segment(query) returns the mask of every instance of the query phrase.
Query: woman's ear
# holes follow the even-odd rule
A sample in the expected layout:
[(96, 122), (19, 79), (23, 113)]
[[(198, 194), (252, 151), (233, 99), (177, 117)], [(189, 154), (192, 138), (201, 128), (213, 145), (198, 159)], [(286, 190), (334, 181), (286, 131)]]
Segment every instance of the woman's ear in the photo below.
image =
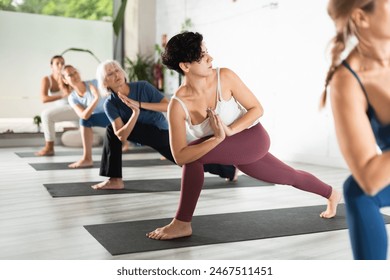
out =
[(361, 9), (355, 9), (352, 13), (351, 17), (353, 22), (355, 23), (356, 27), (361, 28), (368, 28), (370, 25), (369, 18), (368, 18), (366, 13)]
[(181, 62), (179, 64), (180, 69), (185, 73), (188, 73), (190, 66), (189, 68), (189, 63)]

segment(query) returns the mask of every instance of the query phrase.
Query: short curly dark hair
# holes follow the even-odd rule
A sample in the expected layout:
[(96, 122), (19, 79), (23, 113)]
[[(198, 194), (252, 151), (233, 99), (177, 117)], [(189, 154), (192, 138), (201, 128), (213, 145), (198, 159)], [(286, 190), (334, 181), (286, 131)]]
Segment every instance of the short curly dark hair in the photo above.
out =
[(165, 48), (165, 51), (161, 54), (163, 64), (165, 65), (170, 69), (174, 70), (183, 75), (184, 73), (180, 67), (179, 68), (179, 63), (184, 62), (189, 62), (200, 61), (202, 56), (202, 50), (201, 45), (203, 40), (203, 36), (199, 33), (186, 31), (172, 37), (168, 42)]

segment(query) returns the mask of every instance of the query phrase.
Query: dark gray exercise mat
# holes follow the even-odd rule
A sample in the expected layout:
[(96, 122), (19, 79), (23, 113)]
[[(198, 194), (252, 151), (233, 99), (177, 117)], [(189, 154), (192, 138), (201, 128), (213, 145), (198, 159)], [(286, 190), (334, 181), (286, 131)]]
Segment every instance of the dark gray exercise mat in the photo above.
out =
[[(78, 196), (101, 195), (131, 193), (165, 192), (166, 191), (180, 191), (181, 178), (173, 178), (171, 179), (161, 179), (139, 180), (132, 180), (124, 181), (125, 189), (119, 190), (96, 190), (91, 188), (92, 185), (99, 183), (100, 182), (83, 182), (67, 183), (45, 184), (44, 185), (52, 197), (65, 197)], [(244, 187), (272, 186), (273, 184), (260, 181), (244, 175), (242, 175), (237, 182), (226, 182), (223, 178), (215, 177), (206, 177), (203, 189), (235, 188)]]
[[(148, 153), (156, 153), (156, 151), (149, 147), (137, 147), (128, 150), (122, 153), (125, 154), (129, 154)], [(79, 155), (81, 156), (83, 152), (82, 149), (71, 149), (73, 150), (65, 151), (57, 151), (55, 152), (55, 156), (68, 156)], [(22, 158), (31, 157), (37, 157), (35, 154), (36, 151), (32, 152), (15, 152), (15, 154)], [(93, 155), (101, 155), (103, 150), (99, 149), (93, 149), (93, 152), (92, 150)]]
[[(137, 167), (154, 166), (169, 165), (173, 165), (174, 163), (168, 160), (154, 159), (144, 159), (142, 160), (123, 160), (122, 163), (122, 167)], [(73, 162), (53, 162), (51, 163), (30, 163), (28, 164), (34, 168), (34, 169), (38, 171), (55, 170), (61, 170), (65, 169), (72, 170), (67, 166)], [(92, 167), (83, 167), (84, 169), (87, 168), (99, 168), (101, 163), (100, 161), (95, 161)], [(78, 168), (81, 169), (83, 168)]]
[[(346, 229), (345, 209), (344, 205), (340, 205), (338, 211), (338, 215), (331, 219), (323, 219), (318, 216), (326, 207), (325, 205), (317, 206), (277, 209), (235, 213), (230, 213), (211, 215), (195, 216), (192, 223), (193, 231), (193, 236), (172, 240), (160, 241), (148, 239), (145, 234), (170, 222), (172, 218), (127, 222), (114, 223), (95, 225), (88, 225), (84, 226), (89, 233), (109, 252), (114, 255), (179, 248), (242, 241), (298, 235)], [(387, 224), (390, 222), (390, 216), (384, 216)]]

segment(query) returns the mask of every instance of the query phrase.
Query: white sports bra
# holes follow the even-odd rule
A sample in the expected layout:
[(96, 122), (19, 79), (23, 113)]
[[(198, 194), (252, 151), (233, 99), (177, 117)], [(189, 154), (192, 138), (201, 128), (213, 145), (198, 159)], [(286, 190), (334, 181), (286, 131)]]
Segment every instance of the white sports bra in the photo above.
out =
[[(57, 96), (62, 94), (60, 90), (58, 91), (51, 91), (52, 84), (52, 80), (50, 75), (48, 76), (49, 82), (49, 88), (48, 95), (51, 96)], [(59, 105), (59, 106), (68, 104), (68, 102), (67, 98), (61, 98), (63, 99), (59, 99), (53, 102), (53, 104)]]
[[(220, 70), (221, 69), (217, 68), (217, 102), (215, 111), (220, 117), (223, 123), (227, 125), (231, 124), (236, 120), (243, 116), (247, 111), (243, 106), (236, 101), (234, 97), (232, 97), (227, 101), (223, 100), (221, 92), (220, 77)], [(186, 114), (186, 118), (187, 130), (193, 137), (197, 138), (201, 138), (206, 136), (213, 135), (214, 133), (209, 122), (208, 116), (202, 123), (194, 125), (192, 124), (188, 109), (183, 101), (174, 95), (172, 98), (176, 100), (180, 103), (184, 110)], [(258, 121), (254, 122), (257, 123)]]

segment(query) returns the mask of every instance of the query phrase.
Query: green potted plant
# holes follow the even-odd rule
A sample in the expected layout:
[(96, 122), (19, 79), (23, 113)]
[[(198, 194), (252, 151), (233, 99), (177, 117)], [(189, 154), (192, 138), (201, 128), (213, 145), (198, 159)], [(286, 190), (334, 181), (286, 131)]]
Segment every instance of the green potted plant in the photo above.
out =
[(128, 57), (125, 58), (125, 70), (128, 74), (128, 77), (129, 81), (136, 81), (145, 80), (151, 83), (153, 83), (153, 67), (154, 61), (152, 57), (150, 56), (143, 56), (139, 54), (137, 54), (135, 59), (131, 59)]
[(35, 117), (34, 115), (33, 122), (37, 127), (37, 131), (39, 134), (40, 130), (40, 126), (42, 121), (41, 122), (41, 117), (38, 115), (36, 115)]

